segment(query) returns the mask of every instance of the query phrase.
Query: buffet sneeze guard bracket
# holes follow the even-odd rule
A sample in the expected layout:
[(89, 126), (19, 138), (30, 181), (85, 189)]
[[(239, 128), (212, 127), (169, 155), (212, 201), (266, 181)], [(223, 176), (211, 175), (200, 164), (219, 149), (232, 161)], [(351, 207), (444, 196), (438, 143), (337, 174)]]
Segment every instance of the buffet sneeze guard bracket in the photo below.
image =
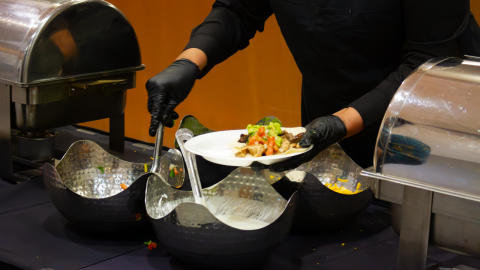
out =
[[(122, 12), (108, 2), (99, 0), (55, 0), (33, 1), (22, 0), (16, 1), (0, 0), (3, 22), (0, 26), (0, 93), (0, 151), (0, 177), (15, 182), (22, 181), (41, 174), (42, 163), (26, 159), (17, 154), (16, 133), (35, 132), (106, 118), (110, 119), (110, 132), (109, 150), (117, 154), (123, 154), (125, 135), (124, 113), (126, 102), (126, 90), (136, 87), (136, 72), (146, 68), (141, 62), (140, 48), (134, 29)], [(24, 164), (30, 169), (25, 170)]]
[[(392, 222), (395, 209), (399, 208), (398, 212), (400, 239), (398, 269), (421, 270), (426, 268), (427, 250), (429, 241), (438, 246), (475, 256), (480, 253), (477, 243), (473, 247), (469, 242), (479, 238), (480, 221), (477, 214), (480, 209), (480, 124), (478, 116), (480, 112), (480, 57), (452, 58), (440, 57), (429, 60), (408, 76), (396, 92), (386, 112), (378, 135), (373, 167), (363, 170), (361, 174), (367, 177), (376, 178), (376, 197), (392, 202)], [(456, 203), (457, 211), (445, 210), (439, 212), (439, 205), (448, 201)], [(450, 238), (445, 232), (457, 236)]]

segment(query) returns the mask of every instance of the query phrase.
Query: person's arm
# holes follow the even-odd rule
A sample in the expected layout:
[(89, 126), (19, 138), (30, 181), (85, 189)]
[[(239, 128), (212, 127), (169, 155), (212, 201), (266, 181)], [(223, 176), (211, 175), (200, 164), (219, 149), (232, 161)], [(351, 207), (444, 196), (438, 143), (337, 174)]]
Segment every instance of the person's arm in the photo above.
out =
[(172, 118), (177, 117), (174, 110), (189, 94), (197, 78), (204, 76), (212, 67), (228, 58), (240, 49), (245, 49), (257, 31), (263, 31), (264, 23), (273, 12), (268, 0), (217, 0), (214, 4), (212, 10), (203, 23), (196, 27), (192, 32), (190, 40), (184, 50), (171, 65), (161, 72), (147, 81), (146, 86), (148, 93), (148, 109), (151, 114), (151, 121), (149, 132), (151, 136), (155, 135), (160, 122), (169, 127), (173, 125)]
[(207, 60), (206, 65), (202, 70), (200, 77), (202, 77), (215, 65), (222, 62), (239, 50), (246, 48), (249, 44), (249, 40), (253, 38), (257, 32), (262, 32), (264, 29), (265, 22), (273, 13), (269, 0), (216, 0), (210, 13), (204, 21), (192, 31), (189, 43), (186, 45), (184, 53), (195, 48), (205, 53)]
[(191, 61), (198, 66), (199, 70), (202, 71), (206, 65), (208, 60), (206, 54), (201, 50), (197, 48), (191, 48), (182, 52), (175, 60), (176, 61), (182, 59), (187, 59)]
[(333, 114), (341, 119), (345, 126), (347, 131), (345, 138), (356, 134), (360, 132), (364, 129), (364, 125), (363, 120), (361, 116), (357, 110), (351, 107), (350, 107), (343, 109)]
[(366, 129), (373, 126), (381, 121), (388, 106), (395, 93), (400, 85), (412, 71), (428, 60), (439, 56), (462, 57), (461, 52), (461, 40), (460, 35), (464, 30), (468, 22), (469, 14), (469, 0), (403, 0), (403, 15), (406, 40), (403, 49), (403, 63), (383, 81), (375, 88), (357, 100), (348, 105), (357, 111), (361, 117)]

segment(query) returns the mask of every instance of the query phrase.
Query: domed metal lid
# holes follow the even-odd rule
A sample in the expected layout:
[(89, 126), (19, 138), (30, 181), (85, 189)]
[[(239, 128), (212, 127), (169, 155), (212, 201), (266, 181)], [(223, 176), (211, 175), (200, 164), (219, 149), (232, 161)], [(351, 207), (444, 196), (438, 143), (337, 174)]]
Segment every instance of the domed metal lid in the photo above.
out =
[(124, 70), (139, 70), (145, 68), (141, 63), (140, 50), (136, 35), (131, 25), (124, 15), (116, 8), (107, 2), (99, 0), (0, 0), (0, 81), (22, 85), (43, 83), (82, 76), (118, 72)]

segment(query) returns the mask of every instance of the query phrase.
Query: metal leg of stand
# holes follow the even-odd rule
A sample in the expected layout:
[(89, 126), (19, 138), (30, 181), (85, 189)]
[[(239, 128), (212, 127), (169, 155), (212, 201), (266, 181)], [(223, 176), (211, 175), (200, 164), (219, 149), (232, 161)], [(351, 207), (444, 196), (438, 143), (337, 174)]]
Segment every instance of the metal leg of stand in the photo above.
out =
[(13, 174), (12, 156), (11, 133), (11, 85), (1, 84), (0, 87), (0, 176), (4, 179), (9, 180), (15, 182)]
[(402, 210), (402, 217), (400, 235), (400, 241), (398, 257), (398, 264), (397, 269), (402, 270), (425, 270), (426, 266), (429, 232), (431, 216), (433, 192), (408, 186), (405, 185)]
[(125, 120), (124, 113), (121, 113), (123, 114), (113, 117), (110, 118), (110, 123), (109, 146), (109, 150), (118, 153), (123, 154), (124, 152), (125, 138)]

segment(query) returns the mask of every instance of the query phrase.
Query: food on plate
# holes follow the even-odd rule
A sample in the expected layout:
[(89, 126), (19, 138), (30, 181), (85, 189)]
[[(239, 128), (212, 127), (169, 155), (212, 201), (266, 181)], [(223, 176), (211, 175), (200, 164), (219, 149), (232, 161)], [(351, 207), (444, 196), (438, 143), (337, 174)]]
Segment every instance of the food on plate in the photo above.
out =
[(250, 156), (257, 157), (291, 153), (294, 149), (302, 149), (298, 142), (300, 141), (305, 131), (303, 127), (297, 128), (282, 128), (280, 123), (276, 122), (271, 122), (265, 126), (248, 124), (247, 129), (247, 134), (241, 134), (238, 140), (229, 144), (230, 146), (234, 146), (234, 151), (235, 157), (239, 157), (244, 158)]

